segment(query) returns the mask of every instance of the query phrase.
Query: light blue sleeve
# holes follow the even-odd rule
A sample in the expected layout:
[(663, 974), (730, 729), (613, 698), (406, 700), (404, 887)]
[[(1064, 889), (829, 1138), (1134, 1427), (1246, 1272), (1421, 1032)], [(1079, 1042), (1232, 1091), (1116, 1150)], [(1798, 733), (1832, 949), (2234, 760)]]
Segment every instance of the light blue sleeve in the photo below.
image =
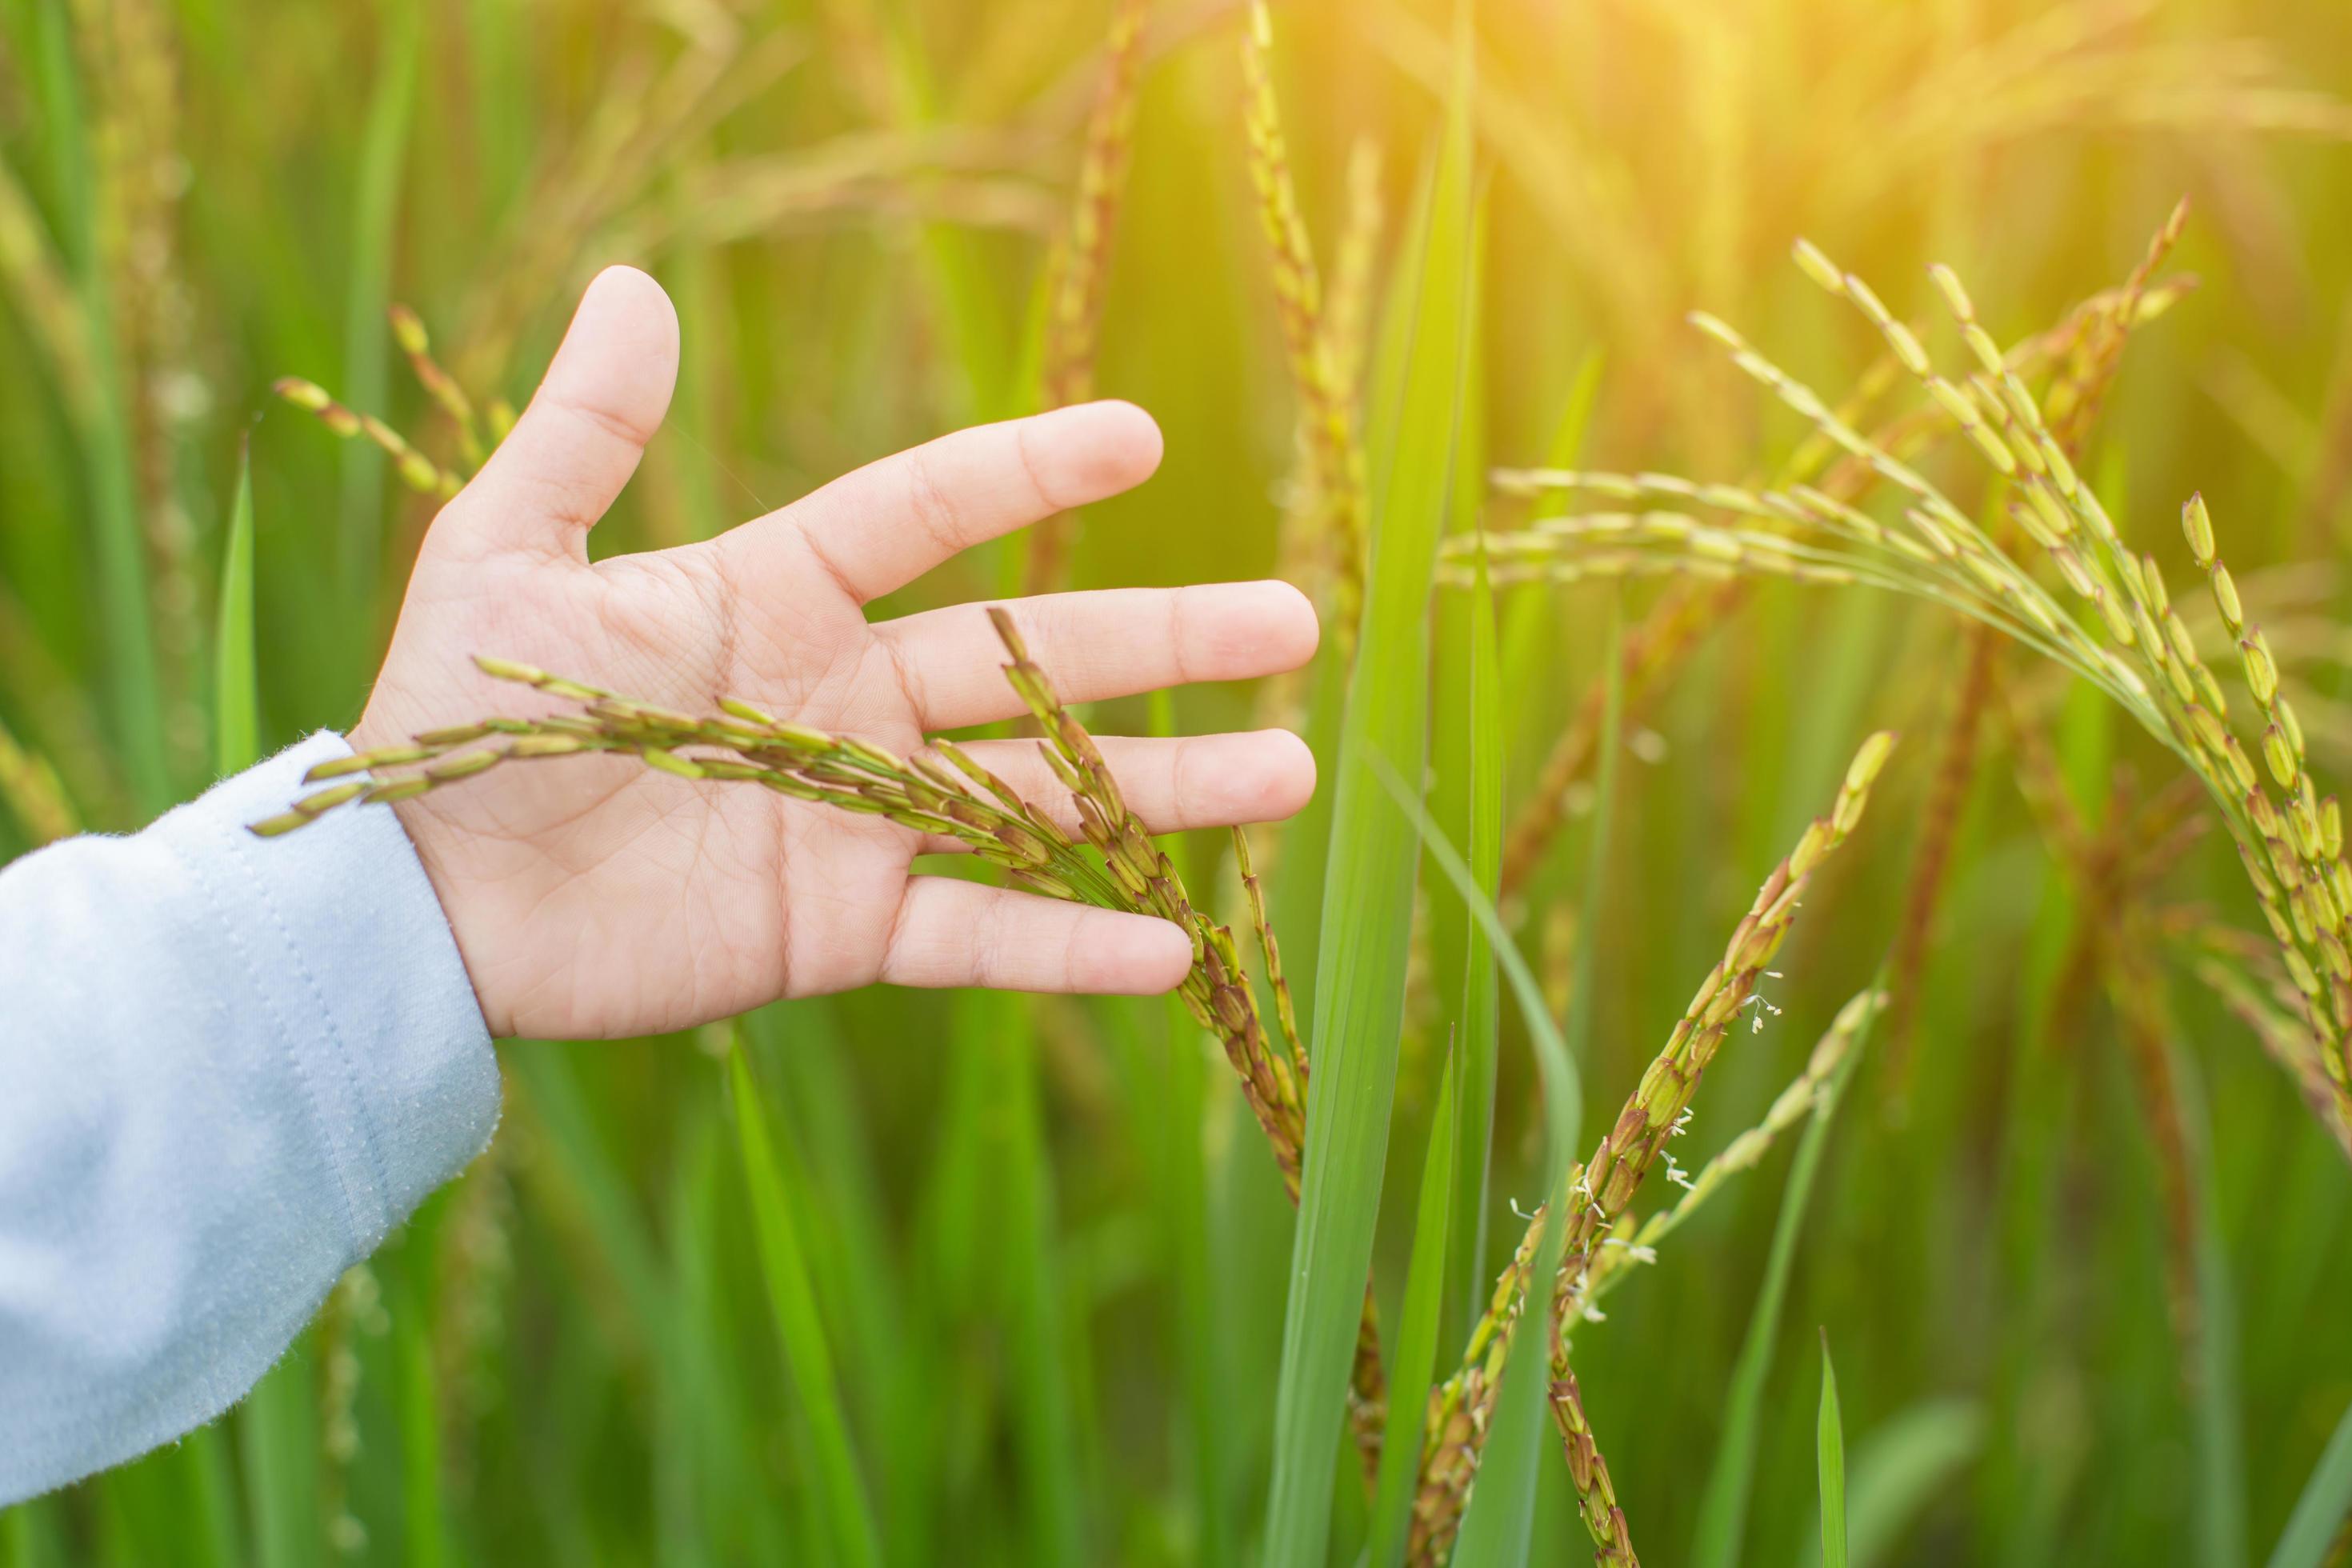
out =
[(310, 765), (349, 752), (340, 737), (321, 733), (223, 784), (133, 837), (73, 838), (0, 870), (0, 1504), (39, 1493), (141, 1453), (205, 1423), (246, 1394), (314, 1313), (339, 1276), (487, 1145), (499, 1111), (498, 1068), (470, 984), (438, 901), (404, 830), (388, 808), (339, 811), (286, 838), (256, 839), (243, 825), (286, 809)]

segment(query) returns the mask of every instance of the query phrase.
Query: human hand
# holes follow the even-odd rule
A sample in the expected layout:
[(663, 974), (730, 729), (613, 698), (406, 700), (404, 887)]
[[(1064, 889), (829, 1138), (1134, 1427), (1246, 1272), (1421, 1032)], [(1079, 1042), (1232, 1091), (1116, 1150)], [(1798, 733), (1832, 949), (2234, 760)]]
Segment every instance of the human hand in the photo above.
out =
[[(874, 464), (705, 543), (589, 563), (585, 536), (628, 480), (667, 409), (679, 353), (675, 311), (649, 276), (616, 267), (594, 279), (532, 404), (478, 477), (439, 513), (424, 542), (383, 669), (351, 743), (366, 751), (511, 706), (513, 692), (478, 672), (470, 655), (505, 656), (689, 709), (731, 694), (793, 721), (908, 752), (926, 735), (1019, 714), (983, 605), (969, 604), (869, 625), (861, 607), (976, 542), (1132, 488), (1158, 466), (1161, 437), (1149, 416), (1129, 404), (1097, 403), (960, 432)], [(394, 805), (445, 908), (491, 1032), (555, 1037), (618, 1037), (689, 1026), (769, 1002), (871, 984), (1141, 994), (1172, 989), (1189, 970), (1190, 939), (1172, 923), (911, 870), (917, 855), (952, 847), (896, 825), (751, 790), (698, 785), (615, 758), (583, 757), (510, 770)], [(1318, 626), (1305, 597), (1280, 582), (1048, 595), (1011, 605), (1037, 658), (1074, 702), (1290, 669), (1312, 657)], [(1102, 740), (1125, 795), (1154, 831), (1280, 818), (1299, 809), (1314, 787), (1312, 755), (1294, 735), (1276, 731), (1186, 739)], [(1075, 814), (1032, 742), (989, 742), (969, 750), (1075, 830)]]

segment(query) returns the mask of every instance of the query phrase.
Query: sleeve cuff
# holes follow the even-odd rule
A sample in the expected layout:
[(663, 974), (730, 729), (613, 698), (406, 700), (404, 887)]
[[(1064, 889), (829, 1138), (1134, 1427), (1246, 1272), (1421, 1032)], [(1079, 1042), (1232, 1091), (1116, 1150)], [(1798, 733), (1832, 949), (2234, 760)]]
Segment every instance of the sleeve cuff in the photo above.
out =
[(247, 825), (281, 812), (303, 791), (302, 775), (319, 763), (352, 754), (342, 736), (321, 731), (219, 785), (160, 825), (197, 866), (223, 919), (239, 919), (252, 935), (253, 976), (269, 1013), (285, 1028), (341, 1187), (354, 1258), (371, 1252), (431, 1191), (453, 1177), (487, 1146), (499, 1114), (499, 1078), (487, 1027), (441, 903), (397, 816), (381, 806), (333, 812), (290, 836), (258, 839)]

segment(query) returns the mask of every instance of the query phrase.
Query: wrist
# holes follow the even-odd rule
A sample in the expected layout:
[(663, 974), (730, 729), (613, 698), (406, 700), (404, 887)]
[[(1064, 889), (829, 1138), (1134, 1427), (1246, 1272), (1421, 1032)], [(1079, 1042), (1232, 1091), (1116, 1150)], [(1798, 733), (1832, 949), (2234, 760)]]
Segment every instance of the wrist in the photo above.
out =
[[(417, 797), (382, 803), (400, 828), (440, 909), (442, 918), (452, 937), (485, 1023), (493, 1037), (506, 1037), (512, 1033), (508, 1016), (482, 979), (482, 966), (465, 916), (465, 882), (446, 861), (441, 815), (426, 797)], [(407, 743), (410, 732), (379, 720), (380, 703), (373, 701), (344, 739), (355, 754)]]

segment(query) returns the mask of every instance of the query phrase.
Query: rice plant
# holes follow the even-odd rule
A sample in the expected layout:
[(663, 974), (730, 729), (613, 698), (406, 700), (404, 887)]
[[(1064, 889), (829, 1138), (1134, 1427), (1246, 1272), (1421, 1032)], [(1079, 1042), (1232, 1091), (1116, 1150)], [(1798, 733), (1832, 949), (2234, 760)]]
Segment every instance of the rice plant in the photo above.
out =
[[(0, 858), (83, 831), (131, 831), (217, 775), (359, 710), (426, 522), (505, 439), (583, 280), (611, 259), (651, 269), (677, 303), (686, 353), (671, 420), (592, 545), (598, 562), (697, 539), (945, 428), (1098, 395), (1144, 404), (1169, 437), (1152, 485), (958, 559), (871, 613), (986, 600), (1040, 771), (1015, 788), (963, 731), (891, 751), (754, 691), (641, 702), (643, 670), (541, 669), (467, 648), (511, 700), (322, 771), (255, 831), (272, 837), (504, 771), (625, 758), (663, 790), (747, 792), (892, 826), (952, 873), (1181, 926), (1194, 962), (1166, 1001), (865, 991), (598, 1047), (501, 1042), (506, 1110), (492, 1150), (345, 1282), (268, 1377), (214, 1427), (0, 1519), (0, 1563), (2326, 1563), (2343, 1557), (2352, 1500), (2352, 1356), (2324, 1328), (2352, 1286), (2352, 885), (2333, 779), (2351, 764), (2352, 16), (2287, 0), (1548, 6), (1502, 0), (1253, 3), (568, 0), (415, 8), (79, 0), (0, 6), (0, 338), (16, 372), (0, 411)], [(1322, 650), (1292, 677), (1085, 705), (1008, 594), (1272, 574), (1315, 600)], [(1288, 824), (1151, 836), (1095, 738), (1271, 722), (1308, 740), (1319, 791)]]

